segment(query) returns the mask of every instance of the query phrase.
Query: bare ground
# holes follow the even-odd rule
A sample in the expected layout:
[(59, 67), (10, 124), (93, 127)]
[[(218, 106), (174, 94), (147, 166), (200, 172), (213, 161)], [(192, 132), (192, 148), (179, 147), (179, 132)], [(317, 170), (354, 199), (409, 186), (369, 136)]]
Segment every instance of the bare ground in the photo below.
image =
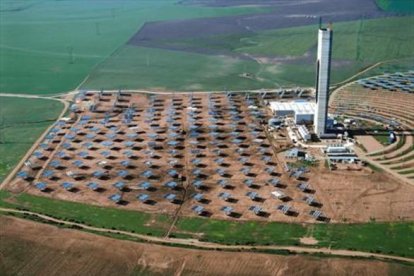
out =
[(376, 140), (373, 136), (367, 135), (360, 135), (362, 136), (357, 136), (355, 137), (364, 147), (367, 151), (368, 153), (380, 150), (384, 148), (384, 146)]
[(143, 275), (289, 275), (409, 275), (413, 273), (413, 267), (376, 261), (357, 260), (334, 258), (320, 258), (296, 255), (285, 256), (251, 253), (209, 251), (169, 247), (117, 240), (78, 231), (65, 229), (6, 216), (0, 216), (0, 274), (5, 275)]

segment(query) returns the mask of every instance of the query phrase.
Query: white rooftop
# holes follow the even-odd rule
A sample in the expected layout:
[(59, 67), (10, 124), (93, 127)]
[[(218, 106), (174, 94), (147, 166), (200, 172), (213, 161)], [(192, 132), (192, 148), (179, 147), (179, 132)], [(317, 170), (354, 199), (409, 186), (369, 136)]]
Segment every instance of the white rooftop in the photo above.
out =
[(291, 111), (295, 113), (296, 114), (315, 114), (316, 104), (315, 102), (305, 101), (301, 100), (303, 101), (274, 101), (270, 102), (270, 107), (274, 112), (277, 111)]

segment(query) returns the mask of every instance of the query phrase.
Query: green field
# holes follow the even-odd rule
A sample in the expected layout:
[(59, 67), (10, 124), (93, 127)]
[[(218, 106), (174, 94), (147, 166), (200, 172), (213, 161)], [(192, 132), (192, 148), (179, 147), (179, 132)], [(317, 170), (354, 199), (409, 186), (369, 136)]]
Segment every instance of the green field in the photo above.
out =
[[(354, 250), (358, 250), (414, 257), (414, 222), (408, 222), (354, 224), (350, 225), (342, 224), (295, 224), (258, 222), (254, 221), (244, 222), (235, 222), (219, 220), (198, 218), (180, 218), (173, 233), (174, 236), (197, 237), (201, 234), (201, 240), (230, 244), (263, 245), (273, 244), (286, 245), (299, 245), (299, 238), (312, 234), (319, 242), (319, 246)], [(137, 233), (161, 236), (165, 234), (171, 221), (170, 217), (124, 210), (117, 208), (107, 208), (57, 200), (25, 194), (13, 195), (5, 191), (0, 191), (0, 206), (4, 207), (24, 209), (48, 215), (62, 219), (110, 229), (118, 229)]]
[[(246, 61), (226, 56), (210, 56), (198, 54), (130, 46), (124, 46), (114, 55), (95, 69), (87, 81), (82, 88), (89, 89), (147, 88), (159, 90), (224, 90), (228, 89), (262, 88), (263, 83), (240, 76), (243, 72), (250, 72), (255, 74), (262, 69), (256, 62)], [(264, 82), (267, 86), (272, 86), (271, 82), (268, 83)], [(270, 65), (268, 70), (271, 70)]]
[[(334, 37), (333, 38), (333, 59), (359, 61), (372, 63), (393, 58), (397, 59), (413, 56), (414, 31), (411, 27), (414, 21), (414, 16), (408, 16), (406, 17), (400, 17), (365, 20), (337, 23), (333, 24)], [(302, 55), (317, 43), (316, 26), (306, 26), (272, 31), (265, 31), (249, 39), (249, 43), (254, 44), (236, 48), (236, 51), (262, 55), (277, 56), (289, 55), (296, 56)]]
[[(130, 46), (124, 46), (104, 62), (97, 66), (83, 86), (87, 89), (99, 89), (136, 88), (162, 90), (235, 90), (269, 88), (281, 86), (312, 86), (314, 82), (314, 58), (316, 43), (316, 25), (284, 29), (265, 31), (250, 35), (237, 35), (237, 34), (178, 40), (158, 40), (157, 45), (165, 47), (173, 47), (215, 49), (225, 53), (245, 55), (262, 58), (259, 62), (253, 59), (243, 59), (228, 55), (207, 55), (160, 49), (153, 49)], [(386, 60), (414, 57), (414, 30), (412, 26), (414, 17), (410, 16), (338, 23), (334, 25), (334, 33), (332, 83), (340, 82), (372, 64)], [(311, 57), (301, 62), (279, 61), (275, 63), (269, 60), (273, 57), (283, 57), (300, 58), (310, 50)], [(247, 79), (245, 73), (251, 76)]]
[(175, 0), (130, 1), (126, 0), (93, 1), (73, 0), (68, 1), (38, 0), (26, 1), (20, 0), (0, 0), (0, 15), (0, 92), (48, 94), (68, 91), (76, 88), (89, 73), (95, 65), (104, 60), (129, 39), (145, 22), (164, 20), (233, 15), (257, 12), (264, 10), (256, 7), (213, 8), (197, 6), (177, 5)]
[(52, 100), (0, 97), (0, 182), (6, 175), (17, 163), (48, 126), (54, 122), (64, 107), (61, 102)]
[[(247, 35), (237, 34), (189, 39), (160, 40), (156, 42), (162, 46), (204, 47), (208, 49), (224, 50), (233, 55), (208, 55), (128, 46), (124, 46), (129, 38), (147, 22), (180, 19), (226, 16), (266, 11), (257, 7), (233, 7), (219, 8), (191, 5), (181, 5), (175, 0), (137, 1), (117, 0), (102, 1), (0, 0), (0, 92), (49, 94), (73, 90), (90, 74), (83, 88), (123, 88), (177, 90), (235, 90), (269, 88), (280, 86), (314, 85), (314, 56), (316, 41), (316, 26), (310, 26), (264, 31)], [(332, 78), (333, 83), (341, 81), (373, 63), (384, 60), (412, 57), (414, 41), (413, 16), (348, 22), (334, 24), (334, 40)], [(256, 57), (291, 57), (287, 60), (275, 62), (265, 59), (258, 62)], [(302, 61), (293, 62), (289, 59), (304, 55), (309, 51), (311, 57)], [(241, 59), (236, 55), (251, 55), (251, 59)]]
[(407, 13), (414, 13), (414, 1), (410, 0), (376, 0), (377, 5), (382, 9), (386, 11), (398, 12)]
[(369, 132), (368, 134), (370, 135), (377, 140), (380, 144), (385, 145), (383, 146), (389, 145), (389, 133), (386, 131), (377, 130), (377, 132)]
[(387, 73), (403, 72), (407, 71), (412, 70), (414, 69), (414, 58), (406, 58), (404, 59), (391, 61), (382, 63), (382, 64), (365, 73), (360, 75), (359, 78), (363, 78), (370, 77)]

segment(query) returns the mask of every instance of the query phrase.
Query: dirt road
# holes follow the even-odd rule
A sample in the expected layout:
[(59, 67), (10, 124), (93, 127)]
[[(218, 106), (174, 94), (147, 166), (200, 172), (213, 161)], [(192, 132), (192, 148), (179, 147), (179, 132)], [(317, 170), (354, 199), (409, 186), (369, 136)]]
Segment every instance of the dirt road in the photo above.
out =
[(81, 231), (63, 228), (8, 216), (0, 216), (0, 275), (130, 275), (272, 275), (276, 276), (287, 275), (292, 276), (303, 275), (365, 275), (369, 276), (384, 275), (413, 275), (414, 266), (382, 261), (344, 258), (327, 258), (294, 254), (284, 255), (244, 252), (231, 252), (182, 248), (114, 239)]
[(88, 225), (61, 220), (37, 213), (6, 208), (0, 208), (0, 211), (12, 213), (27, 214), (35, 216), (53, 222), (66, 224), (64, 225), (75, 226), (87, 230), (99, 232), (121, 234), (137, 238), (149, 242), (167, 244), (176, 244), (190, 246), (197, 248), (211, 249), (234, 250), (245, 251), (258, 250), (285, 250), (298, 253), (321, 253), (334, 256), (342, 256), (351, 257), (370, 258), (399, 261), (414, 263), (414, 259), (412, 258), (403, 257), (359, 251), (341, 250), (326, 248), (312, 248), (296, 246), (263, 246), (225, 245), (208, 242), (203, 242), (198, 240), (192, 239), (166, 238), (149, 236), (140, 234), (132, 233), (126, 231), (101, 228), (89, 226)]

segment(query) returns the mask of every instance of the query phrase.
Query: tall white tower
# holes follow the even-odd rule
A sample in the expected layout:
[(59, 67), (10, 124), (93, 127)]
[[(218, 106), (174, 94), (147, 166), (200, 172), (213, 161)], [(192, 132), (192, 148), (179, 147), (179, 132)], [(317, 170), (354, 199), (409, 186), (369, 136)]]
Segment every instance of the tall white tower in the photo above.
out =
[(318, 34), (317, 66), (316, 94), (316, 110), (314, 118), (314, 130), (316, 135), (320, 136), (326, 133), (326, 129), (327, 113), (329, 97), (330, 70), (331, 58), (332, 36), (332, 30), (329, 28), (320, 28)]

